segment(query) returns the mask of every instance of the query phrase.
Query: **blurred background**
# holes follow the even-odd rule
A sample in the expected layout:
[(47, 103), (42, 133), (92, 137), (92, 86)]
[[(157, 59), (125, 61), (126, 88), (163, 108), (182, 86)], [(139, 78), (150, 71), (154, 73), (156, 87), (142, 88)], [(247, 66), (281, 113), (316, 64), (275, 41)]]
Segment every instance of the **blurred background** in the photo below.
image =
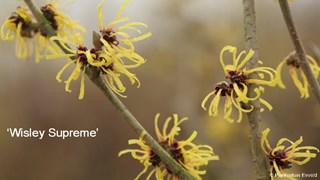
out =
[[(232, 180), (237, 179), (255, 179), (248, 135), (249, 128), (246, 117), (239, 123), (229, 123), (221, 118), (209, 118), (206, 111), (201, 110), (200, 105), (204, 97), (213, 90), (214, 83), (225, 79), (219, 60), (219, 52), (226, 44), (238, 47), (239, 51), (244, 49), (244, 40), (242, 8), (242, 0), (167, 0), (163, 1), (133, 0), (125, 10), (123, 16), (128, 16), (131, 21), (140, 21), (149, 25), (147, 30), (153, 33), (152, 37), (135, 44), (138, 52), (147, 59), (147, 63), (134, 70), (143, 85), (138, 89), (125, 80), (127, 98), (122, 100), (147, 130), (154, 135), (154, 115), (159, 112), (163, 121), (174, 113), (178, 113), (180, 117), (190, 117), (182, 126), (182, 134), (178, 138), (182, 140), (190, 136), (193, 130), (200, 132), (195, 143), (211, 145), (221, 160), (210, 162), (204, 179)], [(118, 151), (129, 148), (137, 148), (127, 144), (129, 139), (137, 138), (136, 134), (122, 118), (119, 113), (96, 87), (86, 78), (84, 100), (78, 101), (79, 81), (72, 83), (73, 93), (65, 93), (63, 84), (56, 83), (55, 75), (67, 61), (65, 59), (45, 60), (36, 65), (33, 57), (23, 61), (15, 57), (15, 41), (6, 42), (0, 41), (1, 62), (0, 69), (0, 169), (1, 179), (13, 180), (18, 179), (59, 179), (64, 180), (77, 179), (81, 180), (92, 179), (133, 179), (144, 167), (129, 155), (118, 157)], [(263, 113), (262, 129), (271, 128), (269, 139), (273, 145), (283, 136), (296, 141), (301, 136), (305, 137), (302, 145), (320, 146), (319, 132), (320, 128), (320, 108), (310, 91), (311, 97), (307, 99), (300, 99), (300, 94), (293, 84), (286, 66), (282, 74), (287, 90), (266, 87), (263, 97), (271, 103), (274, 109)], [(256, 2), (259, 51), (260, 58), (266, 66), (276, 67), (283, 58), (293, 50), (278, 4), (272, 0), (263, 0)], [(290, 4), (295, 22), (307, 52), (311, 54), (309, 46), (310, 41), (320, 46), (320, 24), (318, 20), (320, 15), (320, 0), (298, 1)], [(96, 138), (75, 138), (63, 139), (46, 137), (41, 140), (34, 138), (11, 138), (5, 129), (14, 127), (47, 130), (52, 127), (59, 129), (99, 129)], [(87, 1), (79, 0), (60, 9), (87, 28), (86, 45), (91, 47), (91, 31), (98, 31), (96, 7), (98, 0)], [(105, 24), (113, 20), (123, 0), (107, 0), (104, 7)], [(302, 166), (297, 166), (286, 172), (307, 173), (319, 173), (319, 157)], [(1, 24), (14, 11), (15, 7), (24, 4), (17, 1), (1, 0), (2, 9), (0, 13)], [(34, 1), (40, 6), (44, 5), (45, 1)], [(65, 72), (63, 78), (67, 78), (71, 69)]]

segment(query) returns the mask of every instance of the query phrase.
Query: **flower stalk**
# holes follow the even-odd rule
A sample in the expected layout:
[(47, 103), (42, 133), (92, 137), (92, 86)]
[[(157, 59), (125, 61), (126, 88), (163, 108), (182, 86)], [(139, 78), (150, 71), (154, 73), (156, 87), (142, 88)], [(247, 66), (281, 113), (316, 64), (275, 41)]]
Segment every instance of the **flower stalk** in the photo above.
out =
[(285, 21), (294, 47), (297, 54), (298, 59), (302, 69), (305, 74), (309, 84), (312, 91), (316, 97), (319, 104), (320, 104), (320, 86), (312, 71), (312, 70), (308, 62), (307, 57), (305, 53), (305, 51), (298, 34), (293, 20), (289, 6), (287, 0), (279, 0), (279, 4)]
[[(96, 68), (92, 67), (91, 68), (87, 67), (85, 70), (86, 75), (89, 77), (92, 82), (102, 90), (104, 94), (110, 101), (119, 111), (123, 117), (132, 128), (137, 132), (139, 136), (143, 136), (143, 139), (153, 150), (161, 159), (164, 162), (168, 169), (179, 177), (179, 179), (194, 179), (194, 177), (176, 161), (164, 150), (144, 128), (126, 107), (112, 91), (106, 84), (100, 75), (100, 72)], [(49, 37), (57, 35), (51, 26), (49, 21), (43, 16), (32, 0), (23, 0), (27, 5), (32, 13), (35, 17), (39, 24), (41, 31), (44, 31)], [(66, 53), (69, 51), (61, 45), (59, 41), (53, 41)]]
[[(261, 118), (260, 108), (260, 104), (259, 100), (249, 101), (249, 106), (253, 107), (252, 111), (248, 113), (248, 120), (251, 128), (250, 131), (250, 140), (253, 159), (255, 172), (257, 179), (262, 180), (269, 180), (270, 178), (268, 170), (268, 164), (263, 151), (260, 145), (261, 139), (261, 130), (260, 126)], [(252, 49), (255, 53), (247, 63), (248, 69), (258, 68), (258, 50), (256, 29), (255, 5), (254, 0), (243, 0), (244, 25), (245, 37), (245, 45), (247, 50)], [(253, 98), (255, 94), (254, 89), (258, 88), (258, 85), (254, 84), (250, 84), (248, 88), (248, 96)], [(256, 79), (258, 74), (254, 73), (250, 75), (252, 79)]]
[(95, 83), (103, 92), (104, 94), (111, 102), (120, 112), (121, 114), (130, 126), (136, 131), (138, 135), (142, 137), (143, 135), (143, 140), (151, 147), (153, 151), (157, 154), (170, 170), (174, 174), (176, 174), (179, 178), (184, 179), (194, 179), (193, 176), (188, 173), (186, 169), (185, 169), (166, 152), (156, 141), (144, 128), (139, 122), (126, 107), (121, 101), (110, 89), (104, 82), (103, 79), (100, 78), (96, 76), (91, 76), (86, 70), (86, 74), (90, 77), (91, 81)]

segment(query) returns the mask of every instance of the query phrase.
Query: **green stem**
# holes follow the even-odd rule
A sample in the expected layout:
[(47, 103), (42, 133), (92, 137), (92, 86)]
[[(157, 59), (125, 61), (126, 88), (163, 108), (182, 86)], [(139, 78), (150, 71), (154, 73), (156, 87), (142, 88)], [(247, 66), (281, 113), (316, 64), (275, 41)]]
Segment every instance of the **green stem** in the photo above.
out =
[(39, 25), (41, 32), (46, 32), (50, 38), (50, 36), (52, 36), (56, 35), (56, 33), (52, 28), (49, 21), (44, 17), (39, 9), (32, 1), (33, 0), (25, 0), (25, 2), (36, 19)]
[(185, 169), (166, 152), (153, 138), (144, 128), (139, 122), (126, 107), (121, 101), (110, 89), (103, 80), (103, 79), (98, 76), (93, 76), (89, 75), (92, 73), (86, 71), (86, 74), (90, 77), (91, 81), (99, 87), (104, 94), (111, 102), (120, 112), (121, 114), (127, 122), (139, 135), (144, 134), (144, 140), (161, 159), (166, 165), (170, 171), (177, 175), (180, 179), (194, 179), (186, 169)]
[(319, 104), (320, 104), (320, 86), (318, 82), (313, 73), (306, 56), (305, 51), (302, 44), (296, 29), (290, 10), (287, 0), (279, 0), (279, 4), (285, 21), (287, 26), (288, 31), (289, 33), (297, 55), (299, 63), (300, 64), (302, 69), (306, 76), (311, 89), (317, 99)]
[[(271, 179), (269, 175), (268, 166), (265, 153), (262, 149), (261, 144), (261, 130), (260, 125), (261, 121), (260, 104), (259, 100), (251, 101), (249, 105), (255, 107), (248, 115), (248, 119), (250, 126), (250, 138), (251, 148), (254, 166), (255, 172), (258, 180), (269, 180)], [(256, 26), (255, 5), (254, 0), (243, 0), (244, 25), (245, 39), (245, 44), (247, 52), (251, 49), (255, 52), (251, 59), (247, 64), (247, 68), (251, 69), (255, 68), (259, 66), (258, 61), (258, 48), (256, 30)], [(254, 89), (258, 88), (258, 85), (252, 83), (248, 88), (248, 96), (253, 97), (255, 94)], [(250, 78), (256, 79), (258, 74), (253, 74)]]
[[(126, 107), (121, 101), (110, 89), (103, 80), (103, 79), (100, 75), (100, 71), (95, 68), (86, 68), (85, 72), (90, 79), (95, 85), (99, 87), (104, 94), (117, 109), (121, 114), (127, 122), (138, 134), (140, 136), (144, 133), (143, 139), (147, 145), (151, 147), (154, 152), (160, 157), (162, 161), (171, 172), (179, 177), (179, 179), (194, 179), (194, 177), (165, 151), (157, 142), (144, 128), (139, 122)], [(54, 36), (56, 34), (50, 25), (47, 19), (46, 19), (35, 5), (32, 0), (24, 0), (27, 5), (37, 20), (41, 29), (41, 31), (48, 35), (48, 37)], [(59, 47), (65, 52), (69, 52), (61, 46)], [(58, 41), (54, 41), (59, 45), (60, 44)]]

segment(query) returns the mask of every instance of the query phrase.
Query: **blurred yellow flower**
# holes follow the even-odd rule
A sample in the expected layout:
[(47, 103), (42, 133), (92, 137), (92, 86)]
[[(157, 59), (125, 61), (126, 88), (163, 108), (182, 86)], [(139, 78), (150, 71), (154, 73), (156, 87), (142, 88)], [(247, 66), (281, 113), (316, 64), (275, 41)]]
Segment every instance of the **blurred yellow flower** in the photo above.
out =
[(16, 45), (15, 49), (17, 57), (21, 59), (24, 59), (30, 56), (33, 52), (33, 44), (31, 40), (35, 35), (38, 31), (38, 25), (34, 22), (32, 20), (32, 16), (29, 11), (27, 7), (20, 7), (19, 5), (9, 18), (8, 17), (1, 27), (1, 36), (2, 40), (13, 40), (14, 38), (14, 33), (16, 37)]
[[(102, 0), (99, 4), (97, 8), (98, 12), (98, 25), (100, 29), (101, 35), (101, 42), (108, 50), (113, 49), (116, 51), (116, 54), (121, 54), (121, 57), (131, 62), (131, 64), (125, 64), (124, 67), (127, 68), (133, 68), (139, 66), (144, 63), (145, 63), (145, 59), (135, 52), (135, 48), (133, 44), (135, 42), (140, 41), (149, 37), (152, 35), (151, 32), (144, 34), (134, 38), (130, 37), (129, 33), (125, 32), (125, 30), (131, 30), (135, 31), (139, 34), (143, 34), (137, 27), (143, 27), (147, 28), (146, 24), (139, 22), (130, 22), (123, 25), (117, 28), (114, 27), (121, 22), (125, 22), (129, 20), (127, 17), (121, 18), (122, 13), (125, 7), (129, 4), (130, 0), (126, 0), (122, 5), (119, 10), (115, 18), (112, 22), (105, 26), (104, 25), (103, 15), (102, 11), (102, 7), (105, 1), (106, 0)], [(119, 61), (124, 64), (123, 60)]]
[[(289, 67), (289, 72), (295, 85), (299, 91), (301, 96), (299, 97), (303, 98), (307, 98), (310, 96), (308, 88), (309, 86), (306, 76), (301, 68), (295, 53), (291, 53), (279, 64), (276, 70), (277, 72), (278, 86), (283, 89), (285, 89), (286, 88), (282, 80), (281, 75), (282, 69), (284, 64), (287, 64)], [(311, 56), (307, 55), (307, 58), (312, 71), (316, 79), (317, 77), (318, 79), (320, 72), (320, 67), (317, 63)], [(300, 77), (299, 79), (299, 75), (300, 73)]]
[[(206, 102), (210, 99), (211, 96), (214, 96), (210, 104), (208, 111), (209, 115), (214, 117), (218, 115), (218, 109), (220, 100), (220, 96), (227, 96), (224, 105), (224, 118), (230, 122), (234, 122), (234, 120), (231, 116), (233, 110), (232, 105), (238, 109), (238, 117), (237, 122), (241, 121), (243, 112), (247, 113), (253, 110), (252, 106), (247, 109), (241, 106), (241, 103), (247, 104), (249, 101), (258, 100), (270, 110), (272, 109), (272, 106), (265, 100), (260, 97), (261, 93), (265, 89), (261, 86), (254, 89), (255, 95), (254, 97), (248, 97), (248, 85), (251, 84), (263, 85), (267, 85), (272, 87), (276, 85), (278, 79), (275, 78), (275, 70), (269, 67), (259, 67), (247, 70), (245, 66), (254, 54), (254, 50), (250, 50), (244, 58), (241, 57), (247, 53), (243, 50), (237, 57), (237, 48), (232, 46), (225, 46), (220, 53), (220, 62), (223, 68), (226, 77), (232, 82), (230, 83), (223, 81), (214, 85), (214, 90), (205, 97), (201, 105), (204, 110), (208, 110), (205, 106)], [(225, 64), (224, 58), (224, 54), (226, 51), (230, 52), (232, 56), (232, 64)], [(258, 77), (257, 79), (250, 78), (250, 74), (257, 73)], [(268, 79), (265, 79), (265, 76), (268, 76)], [(262, 107), (261, 111), (265, 110)]]
[[(310, 161), (311, 159), (316, 157), (317, 153), (319, 153), (319, 149), (315, 147), (311, 146), (302, 146), (298, 147), (303, 141), (302, 137), (298, 140), (294, 142), (286, 138), (282, 138), (277, 142), (276, 147), (273, 148), (271, 147), (267, 137), (270, 131), (269, 127), (262, 132), (261, 146), (264, 152), (265, 152), (269, 159), (271, 167), (270, 169), (270, 173), (275, 173), (278, 175), (284, 174), (284, 169), (286, 169), (291, 168), (293, 164), (302, 165)], [(287, 147), (285, 144), (286, 142), (288, 145)], [(311, 152), (314, 151), (316, 152)], [(295, 178), (290, 178), (293, 179)]]
[[(21, 59), (25, 59), (33, 54), (33, 50), (35, 53), (35, 59), (37, 63), (49, 52), (54, 53), (61, 52), (54, 42), (51, 42), (47, 34), (43, 31), (41, 29), (36, 21), (29, 11), (28, 7), (17, 7), (16, 11), (5, 21), (1, 28), (1, 38), (4, 40), (11, 40), (14, 38), (13, 33), (16, 34), (16, 53), (17, 57)], [(71, 18), (58, 10), (59, 5), (57, 3), (61, 0), (58, 0), (41, 7), (41, 11), (50, 23), (50, 24), (59, 36), (64, 36), (73, 39), (76, 32), (80, 32), (84, 33), (85, 29), (81, 26), (71, 20)], [(7, 30), (5, 33), (5, 28)]]
[[(187, 140), (182, 141), (178, 141), (175, 137), (179, 135), (181, 128), (179, 127), (181, 123), (188, 119), (187, 118), (183, 118), (179, 120), (177, 113), (173, 115), (173, 120), (171, 117), (167, 118), (162, 129), (162, 131), (159, 129), (158, 122), (160, 114), (157, 114), (155, 118), (155, 129), (159, 144), (177, 161), (186, 169), (197, 179), (201, 179), (200, 175), (204, 175), (206, 172), (206, 170), (200, 170), (201, 166), (206, 166), (210, 160), (219, 160), (218, 156), (214, 154), (213, 150), (210, 146), (206, 145), (196, 145), (192, 142), (195, 138), (197, 136), (197, 132), (195, 130), (192, 134)], [(119, 152), (119, 156), (127, 153), (131, 153), (132, 157), (138, 160), (143, 164), (145, 168), (141, 171), (135, 179), (139, 179), (142, 175), (148, 171), (149, 166), (154, 166), (155, 168), (151, 171), (149, 173), (146, 179), (150, 179), (154, 174), (157, 180), (163, 180), (164, 178), (171, 179), (169, 178), (177, 179), (177, 176), (169, 171), (161, 160), (159, 156), (153, 152), (151, 148), (143, 141), (144, 134), (142, 134), (139, 139), (135, 139), (129, 140), (129, 145), (136, 144), (142, 149), (129, 149), (123, 150)], [(168, 127), (172, 122), (172, 128), (168, 131)]]
[[(41, 7), (41, 9), (40, 9), (42, 13), (50, 23), (50, 24), (55, 31), (56, 31), (57, 35), (69, 37), (71, 39), (75, 38), (72, 36), (77, 35), (78, 37), (76, 38), (83, 38), (82, 34), (86, 33), (86, 32), (85, 28), (81, 26), (81, 25), (74, 21), (67, 15), (60, 11), (58, 9), (65, 5), (66, 4), (60, 4), (60, 0), (47, 0), (47, 4)], [(40, 33), (45, 37), (47, 37), (47, 35), (44, 31)], [(79, 33), (81, 33), (81, 36), (78, 36)]]

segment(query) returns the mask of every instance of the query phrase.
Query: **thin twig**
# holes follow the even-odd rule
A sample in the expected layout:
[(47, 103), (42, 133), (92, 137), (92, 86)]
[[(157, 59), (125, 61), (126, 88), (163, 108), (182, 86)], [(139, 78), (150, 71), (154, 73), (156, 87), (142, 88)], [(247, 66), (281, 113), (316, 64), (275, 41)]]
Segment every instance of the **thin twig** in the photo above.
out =
[(318, 82), (313, 73), (306, 56), (305, 51), (301, 42), (294, 23), (290, 10), (287, 0), (279, 0), (279, 4), (285, 21), (291, 38), (293, 44), (298, 57), (299, 64), (300, 64), (302, 69), (306, 76), (311, 89), (317, 99), (319, 104), (320, 104), (320, 86)]
[(104, 94), (120, 112), (125, 119), (136, 132), (140, 135), (145, 133), (144, 138), (145, 141), (161, 159), (171, 171), (178, 175), (179, 178), (184, 179), (194, 179), (181, 165), (170, 156), (168, 154), (152, 137), (143, 127), (138, 121), (126, 107), (104, 82), (102, 78), (93, 76), (94, 77), (91, 77), (88, 72), (87, 74), (91, 80), (93, 82), (99, 87)]
[[(255, 108), (248, 114), (248, 120), (251, 128), (250, 131), (250, 140), (253, 159), (255, 172), (258, 180), (269, 180), (270, 178), (268, 170), (268, 164), (266, 160), (266, 156), (261, 147), (261, 130), (260, 126), (261, 118), (260, 107), (260, 103), (258, 99), (249, 103)], [(243, 0), (243, 5), (245, 38), (245, 44), (247, 52), (251, 49), (255, 52), (250, 61), (248, 62), (246, 67), (250, 69), (258, 67), (258, 48), (256, 30), (256, 26), (255, 5), (254, 0)], [(254, 97), (254, 89), (256, 89), (258, 85), (252, 83), (248, 88), (248, 96)], [(251, 78), (256, 79), (258, 74), (253, 74)]]
[[(157, 142), (144, 128), (126, 107), (117, 96), (113, 93), (100, 76), (99, 70), (95, 68), (91, 68), (87, 67), (85, 72), (90, 79), (95, 85), (99, 87), (99, 88), (115, 107), (116, 107), (127, 122), (138, 134), (139, 136), (143, 135), (143, 139), (161, 159), (166, 166), (172, 173), (177, 175), (181, 179), (195, 179), (192, 175), (167, 153)], [(35, 5), (32, 0), (24, 0), (33, 14), (37, 20), (39, 24), (42, 31), (46, 33), (50, 37), (56, 34), (47, 19), (46, 19)], [(63, 47), (59, 45), (59, 42), (55, 41), (60, 47), (64, 52), (68, 52), (67, 50), (63, 49)]]

